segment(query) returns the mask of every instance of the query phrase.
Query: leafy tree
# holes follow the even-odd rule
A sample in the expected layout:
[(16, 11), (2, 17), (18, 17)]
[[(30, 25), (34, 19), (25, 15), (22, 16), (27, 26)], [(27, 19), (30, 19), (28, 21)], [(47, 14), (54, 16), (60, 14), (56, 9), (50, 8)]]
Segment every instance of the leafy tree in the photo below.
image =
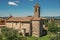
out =
[(57, 25), (54, 23), (50, 23), (48, 27), (48, 31), (52, 32), (57, 33), (58, 29)]
[(55, 33), (57, 33), (60, 29), (59, 29), (57, 24), (54, 22), (46, 22), (45, 25), (47, 25), (48, 29), (48, 32)]

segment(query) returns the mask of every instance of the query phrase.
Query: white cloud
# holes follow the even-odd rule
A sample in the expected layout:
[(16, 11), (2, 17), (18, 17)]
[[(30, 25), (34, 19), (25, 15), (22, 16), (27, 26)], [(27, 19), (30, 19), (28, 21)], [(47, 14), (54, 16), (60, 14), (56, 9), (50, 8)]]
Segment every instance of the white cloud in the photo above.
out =
[(31, 1), (35, 1), (33, 0), (28, 0)]
[(9, 1), (8, 4), (11, 5), (17, 6), (19, 5), (15, 2), (13, 2)]

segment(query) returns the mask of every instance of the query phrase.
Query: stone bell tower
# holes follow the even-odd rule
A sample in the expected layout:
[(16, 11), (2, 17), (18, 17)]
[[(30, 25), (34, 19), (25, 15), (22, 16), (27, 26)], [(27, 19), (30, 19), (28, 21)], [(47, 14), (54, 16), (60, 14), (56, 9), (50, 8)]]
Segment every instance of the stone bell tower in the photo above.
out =
[(34, 7), (34, 16), (32, 20), (32, 36), (39, 37), (40, 37), (40, 8), (38, 4), (36, 3)]
[(36, 3), (34, 7), (34, 16), (35, 18), (39, 18), (40, 16), (40, 7), (38, 3)]

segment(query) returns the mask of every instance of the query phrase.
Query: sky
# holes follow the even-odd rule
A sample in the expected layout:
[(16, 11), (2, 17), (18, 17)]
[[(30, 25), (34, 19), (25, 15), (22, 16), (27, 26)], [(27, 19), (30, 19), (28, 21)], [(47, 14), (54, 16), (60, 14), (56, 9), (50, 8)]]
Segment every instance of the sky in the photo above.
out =
[(40, 6), (40, 15), (43, 16), (60, 16), (60, 0), (0, 0), (0, 17), (3, 17), (10, 16), (10, 14), (13, 16), (18, 16), (16, 17), (25, 16), (33, 16), (34, 14), (34, 5), (38, 2)]

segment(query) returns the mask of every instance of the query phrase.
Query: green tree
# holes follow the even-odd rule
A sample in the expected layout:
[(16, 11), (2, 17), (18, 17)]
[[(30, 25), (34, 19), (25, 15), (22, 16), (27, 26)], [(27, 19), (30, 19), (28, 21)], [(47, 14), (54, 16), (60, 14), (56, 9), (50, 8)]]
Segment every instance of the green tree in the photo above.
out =
[(48, 31), (55, 33), (59, 32), (58, 31), (58, 27), (54, 22), (52, 23), (47, 24), (50, 25), (48, 27)]
[(59, 29), (57, 24), (54, 22), (46, 22), (45, 25), (47, 25), (48, 31), (49, 32), (53, 33), (57, 33), (60, 29)]

